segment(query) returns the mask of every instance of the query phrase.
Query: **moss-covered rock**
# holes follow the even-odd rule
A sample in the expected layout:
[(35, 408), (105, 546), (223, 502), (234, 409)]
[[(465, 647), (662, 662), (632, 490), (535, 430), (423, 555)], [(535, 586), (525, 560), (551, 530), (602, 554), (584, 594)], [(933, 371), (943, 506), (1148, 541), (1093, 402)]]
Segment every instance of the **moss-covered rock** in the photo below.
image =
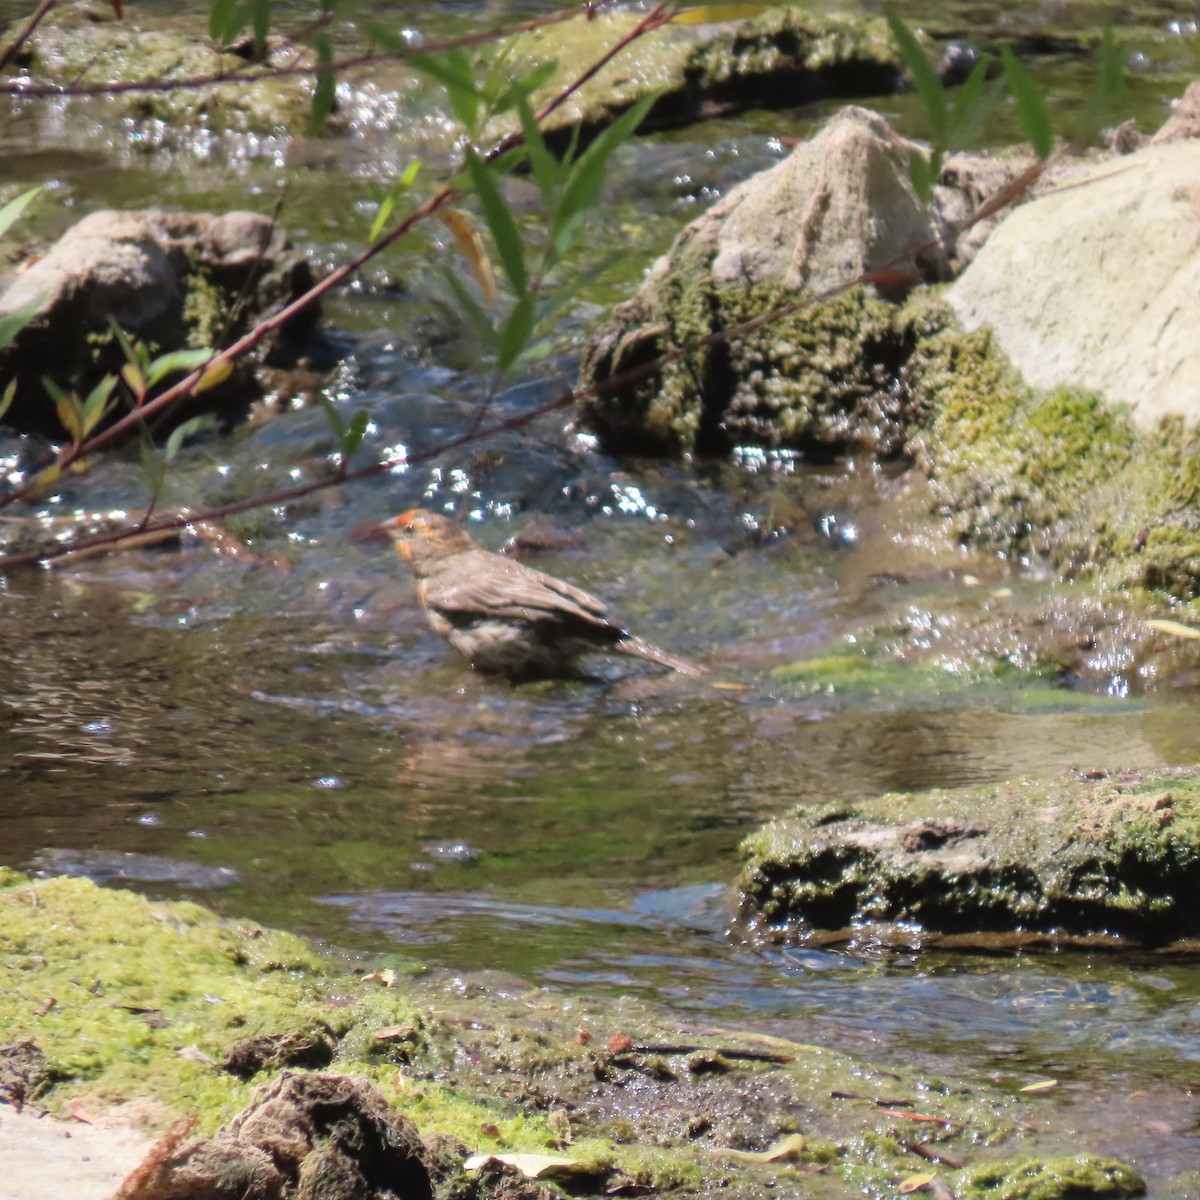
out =
[(1179, 770), (1126, 779), (1027, 779), (985, 788), (883, 795), (843, 808), (811, 803), (764, 827), (743, 844), (744, 865), (739, 884), (745, 916), (764, 937), (800, 937), (807, 931), (901, 924), (920, 935), (1014, 932), (1056, 937), (1129, 936), (1153, 944), (1200, 934), (1200, 917), (1192, 900), (1200, 880), (1200, 772)]
[[(885, 22), (877, 18), (826, 16), (791, 7), (773, 7), (770, 11), (745, 21), (712, 23), (702, 26), (667, 25), (639, 38), (579, 89), (551, 117), (546, 129), (551, 140), (564, 137), (577, 125), (585, 139), (649, 93), (659, 95), (643, 126), (645, 130), (668, 128), (751, 108), (789, 108), (822, 98), (856, 98), (895, 92), (903, 77), (903, 67)], [(633, 8), (612, 10), (555, 24), (515, 39), (510, 49), (519, 72), (549, 61), (556, 64), (556, 71), (537, 97), (548, 101), (593, 63), (599, 51), (632, 32), (645, 14)]]
[[(63, 4), (42, 23), (21, 50), (18, 62), (32, 87), (117, 85), (110, 95), (81, 96), (12, 113), (10, 119), (38, 123), (41, 135), (59, 138), (66, 104), (71, 126), (78, 131), (101, 128), (134, 148), (148, 151), (185, 146), (210, 149), (213, 138), (233, 134), (259, 140), (289, 135), (305, 127), (311, 102), (311, 83), (299, 74), (272, 76), (268, 64), (249, 64), (243, 56), (217, 48), (212, 42), (180, 31), (139, 27), (131, 13), (122, 21), (104, 19), (104, 11)], [(191, 81), (220, 79), (226, 81), (195, 87)]]

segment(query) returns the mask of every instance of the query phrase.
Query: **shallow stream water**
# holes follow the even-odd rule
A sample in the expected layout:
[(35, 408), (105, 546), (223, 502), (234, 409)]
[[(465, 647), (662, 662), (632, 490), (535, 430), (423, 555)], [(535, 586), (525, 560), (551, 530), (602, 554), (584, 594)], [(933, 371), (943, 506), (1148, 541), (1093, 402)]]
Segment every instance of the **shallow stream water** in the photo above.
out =
[[(1191, 1195), (1181, 1173), (1200, 1173), (1200, 1108), (1191, 1095), (1200, 1061), (1200, 970), (1191, 958), (1109, 953), (894, 953), (868, 947), (757, 951), (727, 933), (738, 841), (759, 823), (797, 803), (1073, 770), (1135, 770), (1197, 761), (1194, 680), (1156, 687), (1127, 662), (1098, 663), (1076, 686), (1025, 672), (1014, 647), (1009, 672), (983, 671), (957, 632), (992, 611), (1053, 605), (1057, 587), (1030, 570), (907, 543), (886, 480), (841, 463), (820, 467), (748, 457), (738, 468), (612, 463), (554, 418), (388, 477), (230, 523), (248, 550), (238, 557), (205, 540), (10, 575), (0, 582), (0, 732), (0, 860), (23, 869), (79, 873), (297, 930), (349, 951), (414, 957), (455, 970), (497, 969), (592, 994), (626, 993), (856, 1051), (906, 1057), (1015, 1086), (1053, 1076), (1055, 1119), (1079, 1122), (1093, 1147), (1132, 1157), (1160, 1194)], [(637, 632), (704, 661), (712, 673), (696, 681), (601, 659), (591, 680), (513, 688), (473, 676), (424, 628), (411, 583), (386, 550), (350, 544), (347, 530), (418, 503), (455, 511), (493, 549), (533, 521), (571, 532), (575, 545), (530, 560), (602, 594)], [(34, 145), (8, 159), (16, 176), (55, 181), (47, 231), (108, 204), (272, 209), (322, 265), (362, 242), (386, 167), (404, 153), (367, 130), (358, 139), (293, 149), (284, 168), (267, 154), (205, 164), (177, 156), (172, 172), (116, 148)], [(325, 313), (341, 363), (324, 392), (347, 410), (370, 409), (368, 452), (433, 445), (470, 421), (480, 391), (475, 363), (429, 264), (452, 256), (437, 231), (387, 258)], [(557, 369), (502, 396), (497, 411), (518, 412), (551, 396), (570, 371), (573, 340), (630, 287), (679, 226), (732, 183), (780, 156), (776, 134), (804, 132), (820, 111), (749, 116), (627, 148), (589, 243), (624, 258), (566, 322)], [(233, 498), (311, 475), (331, 452), (323, 412), (298, 401), (270, 420), (186, 450), (169, 503)], [(810, 658), (852, 654), (868, 638), (945, 650), (931, 679), (807, 690), (774, 671)], [(105, 463), (46, 503), (47, 514), (136, 510), (146, 484), (133, 459)], [(1157, 74), (1147, 66), (1138, 94), (1152, 113), (1195, 63), (1194, 42), (1165, 31)], [(910, 99), (879, 102), (903, 119)], [(1178, 15), (1162, 5), (1150, 12), (1164, 26)]]

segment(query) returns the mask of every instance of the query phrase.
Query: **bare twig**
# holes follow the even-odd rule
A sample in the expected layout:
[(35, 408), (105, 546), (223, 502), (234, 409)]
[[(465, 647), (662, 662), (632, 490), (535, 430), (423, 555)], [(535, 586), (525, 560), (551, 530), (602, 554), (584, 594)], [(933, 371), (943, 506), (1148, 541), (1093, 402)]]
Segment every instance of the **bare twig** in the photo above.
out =
[(4, 69), (15, 59), (21, 48), (39, 25), (56, 5), (59, 0), (41, 0), (37, 8), (13, 42), (0, 51), (0, 70)]

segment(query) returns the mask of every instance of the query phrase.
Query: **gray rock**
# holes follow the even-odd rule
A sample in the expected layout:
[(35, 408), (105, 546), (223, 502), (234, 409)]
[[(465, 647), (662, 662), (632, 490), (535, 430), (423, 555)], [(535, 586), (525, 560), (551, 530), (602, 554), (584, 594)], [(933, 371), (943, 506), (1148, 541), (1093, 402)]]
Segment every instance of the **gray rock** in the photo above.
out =
[[(302, 253), (292, 246), (284, 229), (267, 217), (245, 211), (218, 215), (147, 211), (96, 211), (77, 223), (23, 273), (0, 283), (0, 319), (36, 302), (35, 316), (0, 357), (0, 375), (18, 377), (18, 403), (7, 417), (12, 423), (54, 432), (53, 409), (40, 386), (43, 375), (85, 394), (104, 373), (120, 369), (123, 359), (110, 327), (114, 321), (131, 337), (153, 345), (156, 353), (227, 343), (266, 313), (311, 287), (312, 273)], [(306, 313), (291, 332), (310, 326), (316, 313)]]
[(1081, 387), (1097, 392), (1113, 402), (1130, 404), (1135, 424), (1148, 429), (1166, 414), (1179, 414), (1190, 424), (1200, 419), (1200, 311), (1196, 304), (1196, 279), (1200, 261), (1197, 222), (1200, 211), (1200, 141), (1188, 140), (1152, 145), (1120, 160), (1087, 167), (1075, 177), (1071, 186), (1016, 208), (996, 229), (948, 294), (949, 302), (968, 330), (987, 326), (1028, 383), (1038, 388)]

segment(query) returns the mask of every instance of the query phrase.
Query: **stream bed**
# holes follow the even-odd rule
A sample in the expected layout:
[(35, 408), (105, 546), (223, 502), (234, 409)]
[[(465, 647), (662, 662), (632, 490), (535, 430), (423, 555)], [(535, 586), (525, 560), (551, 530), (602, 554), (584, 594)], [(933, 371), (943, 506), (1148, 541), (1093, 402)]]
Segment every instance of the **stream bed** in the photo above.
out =
[[(241, 551), (204, 539), (13, 573), (0, 582), (0, 862), (28, 871), (77, 874), (288, 928), (355, 955), (414, 957), (448, 971), (498, 970), (593, 996), (630, 993), (719, 1020), (1012, 1085), (1056, 1078), (1044, 1102), (1055, 1120), (1088, 1128), (1094, 1148), (1132, 1160), (1158, 1196), (1200, 1195), (1200, 968), (1191, 956), (1134, 952), (901, 952), (868, 944), (760, 950), (729, 933), (738, 841), (790, 805), (1066, 771), (1138, 771), (1198, 761), (1195, 679), (1146, 680), (1131, 662), (1098, 662), (1078, 681), (1025, 670), (1014, 648), (1003, 672), (956, 648), (955, 631), (997, 608), (1050, 608), (1064, 587), (1030, 566), (907, 543), (886, 479), (851, 463), (805, 464), (785, 456), (747, 456), (735, 465), (611, 462), (558, 416), (401, 472), (231, 521)], [(636, 632), (710, 667), (699, 680), (599, 658), (589, 679), (514, 687), (472, 675), (424, 626), (411, 580), (389, 549), (354, 544), (348, 531), (418, 504), (454, 512), (492, 549), (529, 525), (570, 535), (527, 561), (604, 596)], [(33, 146), (9, 154), (10, 175), (53, 184), (40, 233), (105, 205), (272, 209), (321, 267), (363, 242), (387, 168), (375, 132), (356, 138), (220, 162), (174, 157), (172, 169), (119, 147)], [(453, 250), (439, 228), (386, 258), (325, 310), (337, 367), (318, 386), (339, 405), (371, 412), (366, 454), (435, 445), (471, 422), (478, 398), (478, 369), (436, 275)], [(715, 123), (623, 149), (591, 243), (623, 257), (564, 322), (562, 344), (546, 373), (499, 396), (499, 415), (537, 406), (570, 378), (577, 342), (689, 218), (734, 182), (785, 154), (776, 137), (806, 132), (822, 114), (816, 109)], [(233, 499), (310, 474), (332, 451), (324, 413), (301, 395), (280, 398), (276, 416), (187, 448), (167, 501)], [(947, 646), (938, 673), (817, 687), (796, 682), (787, 667), (889, 640)], [(46, 502), (47, 515), (136, 511), (146, 485), (134, 455), (105, 462)], [(1193, 73), (1194, 39), (1167, 33), (1187, 50), (1137, 86), (1149, 112)], [(903, 117), (911, 98), (882, 98), (885, 114)], [(1150, 10), (1165, 29), (1184, 5)]]

